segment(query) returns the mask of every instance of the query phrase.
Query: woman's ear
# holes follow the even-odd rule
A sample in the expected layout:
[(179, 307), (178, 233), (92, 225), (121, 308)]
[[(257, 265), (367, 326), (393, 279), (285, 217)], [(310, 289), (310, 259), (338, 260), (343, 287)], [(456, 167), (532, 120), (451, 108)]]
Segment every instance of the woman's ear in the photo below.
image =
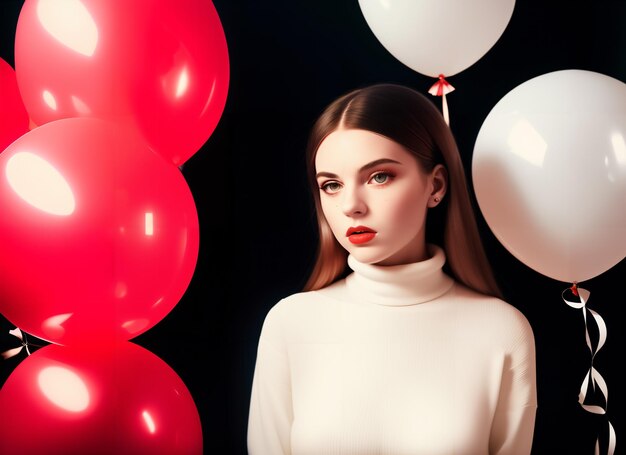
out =
[(448, 182), (448, 173), (446, 168), (441, 164), (437, 164), (432, 171), (430, 175), (432, 187), (432, 190), (428, 202), (428, 207), (431, 208), (437, 206), (441, 201), (445, 195), (447, 190)]

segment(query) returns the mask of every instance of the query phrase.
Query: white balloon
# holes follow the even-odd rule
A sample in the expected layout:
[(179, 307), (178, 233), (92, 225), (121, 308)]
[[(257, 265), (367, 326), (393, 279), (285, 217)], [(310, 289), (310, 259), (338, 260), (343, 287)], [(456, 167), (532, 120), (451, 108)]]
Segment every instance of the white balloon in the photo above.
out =
[(437, 77), (442, 74), (446, 77), (459, 73), (476, 62), (493, 47), (507, 26), (514, 10), (515, 0), (359, 0), (361, 11), (369, 27), (380, 42), (395, 58), (415, 71), (428, 76)]
[(472, 161), (473, 184), (480, 209), (493, 233), (509, 252), (532, 269), (551, 278), (570, 283), (584, 281), (605, 272), (626, 257), (626, 84), (608, 76), (590, 71), (572, 69), (552, 72), (531, 79), (514, 88), (497, 103), (485, 119), (476, 139)]

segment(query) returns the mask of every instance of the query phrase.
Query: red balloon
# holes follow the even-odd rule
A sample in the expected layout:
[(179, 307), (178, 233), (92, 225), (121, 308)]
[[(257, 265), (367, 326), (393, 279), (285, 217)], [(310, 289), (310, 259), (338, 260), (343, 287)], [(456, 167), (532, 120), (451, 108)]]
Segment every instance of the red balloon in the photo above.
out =
[(35, 128), (12, 143), (0, 156), (0, 236), (2, 240), (0, 260), (0, 313), (22, 330), (50, 342), (66, 345), (85, 342), (107, 342), (112, 339), (130, 339), (149, 329), (167, 315), (184, 294), (194, 272), (199, 248), (199, 230), (196, 206), (187, 182), (178, 168), (150, 149), (135, 130), (95, 118), (74, 118), (54, 121)]
[(200, 418), (192, 396), (180, 377), (159, 357), (147, 350), (130, 342), (122, 342), (118, 344), (100, 345), (95, 350), (86, 345), (79, 347), (49, 345), (39, 349), (21, 362), (8, 378), (0, 392), (0, 454), (90, 454), (94, 455), (127, 454), (202, 454), (203, 441)]
[(0, 153), (12, 142), (29, 130), (29, 118), (18, 88), (15, 71), (9, 63), (0, 58)]
[(25, 0), (18, 19), (15, 42), (15, 61), (17, 78), (26, 108), (35, 124), (39, 125), (61, 118), (90, 116), (121, 119), (139, 129), (153, 149), (179, 166), (200, 149), (216, 128), (225, 106), (229, 81), (229, 59), (225, 35), (217, 12), (211, 0), (69, 0), (62, 2), (55, 0)]

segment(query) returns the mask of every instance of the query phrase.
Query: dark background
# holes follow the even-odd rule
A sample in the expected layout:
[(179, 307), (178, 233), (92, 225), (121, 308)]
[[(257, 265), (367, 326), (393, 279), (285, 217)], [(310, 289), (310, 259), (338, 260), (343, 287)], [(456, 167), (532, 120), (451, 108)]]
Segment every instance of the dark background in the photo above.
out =
[[(357, 1), (215, 0), (229, 47), (231, 76), (228, 101), (219, 125), (204, 146), (181, 169), (195, 198), (200, 222), (200, 250), (196, 271), (184, 297), (166, 318), (133, 341), (155, 353), (174, 369), (193, 394), (203, 425), (206, 453), (245, 454), (248, 403), (259, 334), (265, 313), (281, 298), (302, 288), (313, 259), (316, 235), (304, 172), (304, 146), (310, 125), (326, 104), (347, 90), (375, 82), (400, 82), (425, 93), (434, 81), (401, 64), (375, 38), (362, 15)], [(563, 2), (544, 0), (518, 0), (507, 28), (492, 49), (473, 65), (447, 80), (457, 89), (447, 97), (452, 128), (459, 144), (470, 182), (473, 145), (484, 119), (499, 100), (518, 85), (544, 73), (566, 69), (585, 69), (626, 81), (626, 1)], [(592, 360), (585, 341), (585, 326), (582, 312), (565, 305), (560, 294), (570, 284), (549, 279), (519, 262), (497, 241), (477, 211), (485, 245), (507, 300), (526, 315), (534, 329), (537, 349), (538, 409), (533, 454), (592, 454), (596, 437), (606, 442), (607, 417), (588, 413), (578, 403), (578, 391)], [(608, 418), (616, 430), (619, 454), (624, 452), (624, 321), (626, 260), (580, 286), (592, 291), (589, 305), (607, 322), (608, 340), (592, 362), (605, 379), (609, 389)], [(1, 0), (0, 56), (12, 65), (15, 28), (23, 0)], [(15, 326), (1, 317), (0, 352), (16, 344), (6, 333)], [(0, 364), (3, 382), (25, 356), (24, 352)]]

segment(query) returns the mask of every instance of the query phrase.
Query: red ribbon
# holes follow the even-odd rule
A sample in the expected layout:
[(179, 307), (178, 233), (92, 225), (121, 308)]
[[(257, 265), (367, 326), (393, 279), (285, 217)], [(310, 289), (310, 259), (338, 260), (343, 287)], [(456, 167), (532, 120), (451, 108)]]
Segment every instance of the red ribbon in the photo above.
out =
[(573, 294), (578, 297), (579, 296), (577, 284), (578, 283), (574, 282), (570, 289)]
[(434, 83), (428, 91), (431, 95), (436, 96), (443, 96), (455, 90), (453, 86), (446, 81), (443, 74), (439, 74), (438, 81)]

